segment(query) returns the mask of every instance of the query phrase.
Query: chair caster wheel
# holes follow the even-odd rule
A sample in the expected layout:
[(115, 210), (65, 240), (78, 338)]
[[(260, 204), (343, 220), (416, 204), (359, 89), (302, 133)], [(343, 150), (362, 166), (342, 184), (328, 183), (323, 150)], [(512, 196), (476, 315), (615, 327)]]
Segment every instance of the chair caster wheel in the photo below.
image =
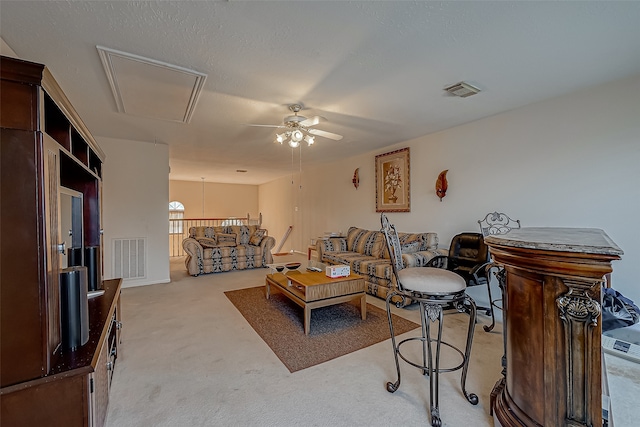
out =
[(398, 387), (395, 383), (387, 382), (386, 387), (387, 391), (391, 393), (394, 393), (398, 388)]
[(467, 400), (473, 405), (477, 405), (479, 400), (477, 395), (473, 393), (471, 393), (467, 396)]
[(431, 423), (432, 426), (435, 427), (441, 427), (442, 423), (441, 419), (437, 416), (432, 416)]

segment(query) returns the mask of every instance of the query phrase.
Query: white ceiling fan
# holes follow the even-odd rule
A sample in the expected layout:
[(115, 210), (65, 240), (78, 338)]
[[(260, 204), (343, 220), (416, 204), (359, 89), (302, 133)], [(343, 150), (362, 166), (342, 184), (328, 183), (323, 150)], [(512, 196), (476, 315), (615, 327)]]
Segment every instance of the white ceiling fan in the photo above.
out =
[(275, 142), (282, 143), (288, 140), (288, 144), (293, 148), (298, 147), (302, 140), (306, 141), (311, 146), (314, 142), (314, 137), (319, 136), (338, 141), (342, 139), (342, 135), (337, 134), (313, 128), (317, 124), (328, 120), (321, 116), (315, 116), (308, 118), (297, 114), (303, 107), (299, 104), (292, 104), (288, 107), (294, 114), (284, 118), (283, 125), (273, 125), (249, 124), (249, 126), (278, 128), (287, 130), (281, 134), (277, 134)]

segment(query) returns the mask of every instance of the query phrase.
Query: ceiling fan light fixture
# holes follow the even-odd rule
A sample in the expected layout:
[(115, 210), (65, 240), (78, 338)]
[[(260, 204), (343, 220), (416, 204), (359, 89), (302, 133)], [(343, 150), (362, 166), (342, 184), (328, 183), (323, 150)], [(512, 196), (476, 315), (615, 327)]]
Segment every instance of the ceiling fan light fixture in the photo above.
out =
[(326, 117), (318, 116), (314, 116), (310, 118), (305, 117), (297, 114), (303, 107), (299, 104), (292, 104), (288, 107), (295, 115), (285, 117), (282, 125), (248, 124), (248, 126), (265, 127), (284, 129), (281, 133), (277, 133), (273, 142), (282, 144), (286, 141), (290, 147), (297, 148), (304, 141), (310, 146), (314, 144), (317, 136), (338, 141), (344, 137), (341, 135), (314, 128), (315, 125), (327, 121)]
[(304, 135), (302, 131), (298, 129), (295, 129), (291, 134), (291, 140), (297, 143), (298, 143), (303, 139)]
[(304, 139), (308, 144), (308, 146), (310, 146), (315, 143), (315, 139), (314, 137), (310, 135), (306, 135)]

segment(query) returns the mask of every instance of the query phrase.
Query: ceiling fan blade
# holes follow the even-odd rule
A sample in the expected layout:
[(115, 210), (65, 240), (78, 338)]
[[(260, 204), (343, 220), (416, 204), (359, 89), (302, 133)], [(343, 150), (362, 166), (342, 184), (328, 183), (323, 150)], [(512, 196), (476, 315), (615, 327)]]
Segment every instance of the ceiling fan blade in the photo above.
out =
[(314, 126), (322, 122), (324, 122), (328, 120), (324, 117), (320, 116), (313, 116), (315, 117), (308, 118), (300, 123), (303, 126), (309, 127)]
[(258, 127), (262, 127), (279, 128), (286, 128), (286, 126), (280, 125), (272, 125), (254, 124), (243, 124), (247, 126)]
[(316, 129), (307, 129), (310, 134), (319, 136), (338, 141), (342, 139), (344, 137), (341, 135), (329, 132)]

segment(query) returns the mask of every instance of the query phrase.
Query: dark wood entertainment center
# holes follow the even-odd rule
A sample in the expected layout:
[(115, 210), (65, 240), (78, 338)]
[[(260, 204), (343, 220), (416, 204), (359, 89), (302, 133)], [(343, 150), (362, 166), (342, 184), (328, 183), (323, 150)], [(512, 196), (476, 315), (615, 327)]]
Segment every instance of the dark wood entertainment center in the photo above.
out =
[[(1, 202), (1, 247), (0, 294), (1, 298), (0, 419), (3, 427), (32, 425), (63, 426), (103, 426), (106, 418), (110, 384), (120, 343), (121, 319), (120, 299), (121, 279), (102, 280), (101, 184), (104, 154), (47, 68), (43, 65), (2, 56), (0, 60)], [(74, 350), (65, 349), (62, 344), (60, 275), (66, 255), (61, 220), (61, 188), (76, 194), (81, 201), (81, 249), (92, 248), (98, 259), (84, 259), (81, 265), (88, 266), (104, 293), (88, 300), (89, 320), (89, 341)]]

